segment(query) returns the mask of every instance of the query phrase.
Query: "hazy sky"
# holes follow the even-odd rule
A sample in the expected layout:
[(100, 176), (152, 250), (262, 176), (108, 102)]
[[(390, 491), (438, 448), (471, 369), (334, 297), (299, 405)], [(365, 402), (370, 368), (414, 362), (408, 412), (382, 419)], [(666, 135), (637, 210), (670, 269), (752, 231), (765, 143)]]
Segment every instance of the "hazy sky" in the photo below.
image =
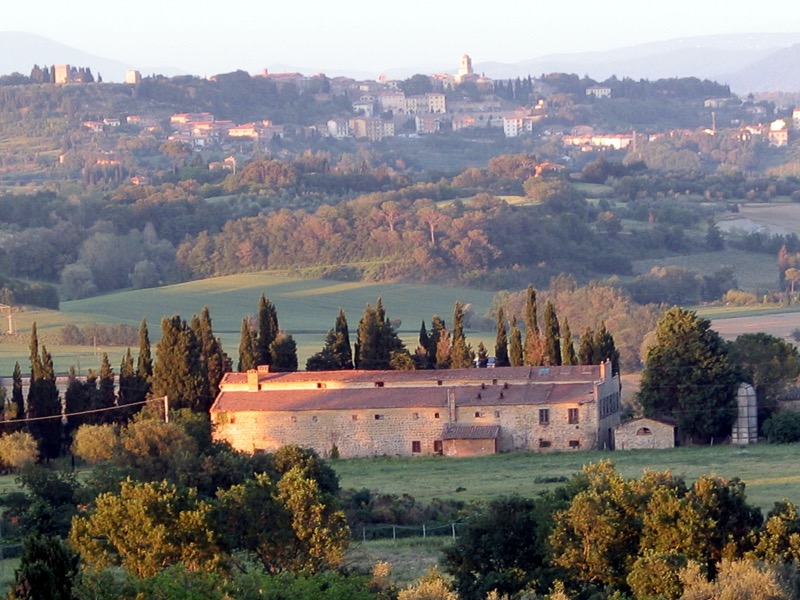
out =
[(456, 64), (461, 54), (468, 52), (476, 63), (487, 61), (514, 62), (554, 53), (611, 49), (651, 41), (659, 41), (688, 36), (731, 33), (800, 32), (800, 13), (775, 2), (754, 3), (750, 0), (491, 0), (484, 2), (469, 0), (406, 0), (399, 2), (352, 0), (138, 0), (134, 2), (110, 2), (106, 0), (34, 0), (4, 2), (0, 16), (0, 30), (35, 33), (103, 57), (119, 60), (137, 67), (174, 66), (202, 76), (241, 68), (253, 73), (270, 64), (283, 64), (335, 73), (345, 69), (378, 73), (396, 67)]

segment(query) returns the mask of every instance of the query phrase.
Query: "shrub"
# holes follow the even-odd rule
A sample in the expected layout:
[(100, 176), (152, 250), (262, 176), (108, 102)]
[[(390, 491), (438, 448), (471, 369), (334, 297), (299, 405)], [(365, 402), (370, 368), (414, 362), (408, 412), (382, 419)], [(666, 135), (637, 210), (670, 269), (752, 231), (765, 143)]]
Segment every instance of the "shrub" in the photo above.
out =
[(800, 441), (800, 413), (794, 411), (787, 410), (775, 414), (763, 423), (763, 432), (771, 443), (792, 443)]
[(17, 469), (34, 464), (38, 460), (39, 452), (38, 444), (34, 438), (30, 433), (20, 431), (4, 435), (0, 439), (0, 463), (4, 468)]

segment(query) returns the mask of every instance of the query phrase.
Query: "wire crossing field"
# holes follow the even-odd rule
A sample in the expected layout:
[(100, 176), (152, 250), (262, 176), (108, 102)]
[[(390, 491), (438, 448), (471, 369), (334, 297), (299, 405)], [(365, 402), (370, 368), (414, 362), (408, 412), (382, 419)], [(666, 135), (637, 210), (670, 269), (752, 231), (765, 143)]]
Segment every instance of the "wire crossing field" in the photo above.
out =
[(777, 502), (785, 498), (800, 504), (800, 469), (798, 465), (800, 445), (771, 445), (763, 443), (745, 447), (733, 446), (687, 447), (668, 450), (556, 453), (547, 454), (515, 453), (469, 458), (420, 457), (408, 458), (385, 457), (334, 461), (333, 465), (343, 488), (368, 489), (374, 492), (397, 494), (407, 493), (425, 504), (435, 498), (481, 501), (512, 494), (530, 497), (559, 485), (558, 479), (571, 476), (580, 471), (583, 464), (611, 459), (625, 477), (640, 477), (645, 470), (658, 471), (669, 470), (691, 482), (701, 475), (714, 474), (727, 479), (738, 477), (745, 482), (748, 501), (766, 512)]

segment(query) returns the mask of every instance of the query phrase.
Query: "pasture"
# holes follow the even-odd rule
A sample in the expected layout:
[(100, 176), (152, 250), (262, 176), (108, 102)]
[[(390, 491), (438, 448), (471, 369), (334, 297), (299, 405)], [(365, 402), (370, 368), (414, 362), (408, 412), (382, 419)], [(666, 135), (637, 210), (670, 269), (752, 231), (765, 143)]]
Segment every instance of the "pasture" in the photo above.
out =
[(393, 494), (410, 493), (418, 501), (427, 503), (436, 498), (478, 502), (513, 494), (529, 497), (562, 484), (553, 482), (554, 478), (569, 477), (579, 472), (584, 464), (605, 460), (612, 460), (626, 478), (640, 477), (644, 471), (670, 471), (690, 482), (702, 475), (716, 475), (728, 479), (738, 477), (745, 482), (748, 501), (766, 513), (776, 501), (787, 499), (800, 504), (800, 471), (797, 466), (800, 445), (773, 445), (762, 443), (745, 447), (734, 446), (684, 447), (666, 450), (620, 451), (588, 451), (553, 453), (512, 453), (470, 458), (420, 457), (407, 458), (391, 457), (367, 458), (335, 461), (331, 463), (339, 476), (342, 488), (368, 489), (374, 492)]
[[(301, 278), (284, 273), (263, 272), (228, 276), (158, 288), (122, 292), (75, 301), (62, 302), (60, 311), (42, 310), (14, 313), (14, 326), (19, 335), (0, 337), (0, 374), (10, 375), (17, 360), (25, 371), (29, 364), (28, 344), (32, 322), (36, 322), (40, 340), (53, 356), (57, 372), (66, 372), (70, 367), (97, 368), (102, 352), (108, 352), (112, 365), (117, 369), (125, 348), (70, 347), (60, 344), (60, 331), (65, 324), (126, 323), (138, 328), (142, 318), (147, 320), (151, 341), (154, 346), (160, 335), (160, 324), (163, 317), (177, 314), (188, 321), (205, 306), (209, 307), (215, 334), (221, 338), (225, 351), (236, 361), (243, 318), (255, 314), (259, 297), (263, 292), (276, 306), (281, 327), (292, 334), (298, 345), (298, 353), (301, 369), (309, 356), (322, 348), (327, 331), (332, 328), (340, 306), (346, 311), (352, 342), (365, 306), (380, 297), (389, 318), (401, 322), (398, 331), (409, 348), (416, 348), (421, 321), (429, 327), (433, 314), (441, 315), (449, 326), (456, 300), (473, 305), (473, 323), (479, 322), (492, 303), (493, 292), (437, 285), (349, 282)], [(494, 332), (479, 332), (469, 325), (466, 330), (471, 343), (494, 341)]]

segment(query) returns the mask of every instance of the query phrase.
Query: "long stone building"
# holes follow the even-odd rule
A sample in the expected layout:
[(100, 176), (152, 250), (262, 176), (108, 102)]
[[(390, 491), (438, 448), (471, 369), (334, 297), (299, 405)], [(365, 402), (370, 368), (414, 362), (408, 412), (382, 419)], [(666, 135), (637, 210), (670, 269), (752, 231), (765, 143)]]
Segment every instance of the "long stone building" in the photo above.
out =
[(236, 449), (249, 452), (272, 451), (287, 443), (315, 449), (321, 456), (330, 456), (335, 447), (340, 457), (444, 454), (452, 457), (519, 450), (540, 451), (614, 448), (613, 431), (620, 421), (620, 382), (608, 363), (591, 366), (529, 367), (411, 371), (341, 371), (276, 373), (263, 366), (245, 373), (227, 373), (211, 411), (214, 439), (227, 441)]

